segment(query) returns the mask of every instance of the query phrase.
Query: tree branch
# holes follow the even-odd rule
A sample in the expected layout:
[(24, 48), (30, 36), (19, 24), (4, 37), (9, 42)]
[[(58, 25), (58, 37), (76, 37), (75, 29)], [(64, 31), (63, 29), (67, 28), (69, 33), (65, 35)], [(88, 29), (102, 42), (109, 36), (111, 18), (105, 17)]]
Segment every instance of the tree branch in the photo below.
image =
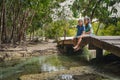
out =
[(102, 0), (98, 0), (94, 6), (92, 12), (92, 13), (90, 17), (91, 21), (93, 18), (94, 14), (97, 7), (100, 3)]

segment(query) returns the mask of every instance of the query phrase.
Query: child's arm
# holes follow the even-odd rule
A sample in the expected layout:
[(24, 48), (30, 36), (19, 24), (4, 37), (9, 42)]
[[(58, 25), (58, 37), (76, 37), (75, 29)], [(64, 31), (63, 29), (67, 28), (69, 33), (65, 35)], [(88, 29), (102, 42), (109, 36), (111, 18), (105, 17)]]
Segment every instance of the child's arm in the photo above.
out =
[(91, 30), (87, 32), (84, 33), (87, 34), (91, 34)]
[(92, 32), (92, 26), (93, 25), (89, 24), (89, 31), (87, 32), (84, 33), (86, 34), (91, 34)]

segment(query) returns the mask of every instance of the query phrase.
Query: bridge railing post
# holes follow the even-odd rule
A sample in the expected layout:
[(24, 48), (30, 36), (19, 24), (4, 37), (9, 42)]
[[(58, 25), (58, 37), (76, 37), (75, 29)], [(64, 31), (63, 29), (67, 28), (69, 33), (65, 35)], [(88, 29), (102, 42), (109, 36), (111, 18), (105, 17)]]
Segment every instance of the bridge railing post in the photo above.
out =
[(103, 49), (99, 48), (96, 48), (96, 58), (102, 58), (103, 56)]

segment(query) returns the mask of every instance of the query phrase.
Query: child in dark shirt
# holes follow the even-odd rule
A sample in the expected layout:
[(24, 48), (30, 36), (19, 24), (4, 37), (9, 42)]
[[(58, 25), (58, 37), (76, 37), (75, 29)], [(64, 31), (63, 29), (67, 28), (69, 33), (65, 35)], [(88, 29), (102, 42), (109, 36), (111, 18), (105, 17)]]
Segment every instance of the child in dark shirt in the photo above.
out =
[[(77, 28), (77, 32), (76, 36), (73, 40), (73, 43), (77, 43), (76, 42), (78, 38), (79, 39), (85, 32), (85, 28), (83, 24), (83, 20), (81, 18), (79, 21), (78, 19), (78, 24), (76, 28)], [(75, 48), (74, 46), (73, 48)], [(75, 45), (77, 44), (74, 44)]]

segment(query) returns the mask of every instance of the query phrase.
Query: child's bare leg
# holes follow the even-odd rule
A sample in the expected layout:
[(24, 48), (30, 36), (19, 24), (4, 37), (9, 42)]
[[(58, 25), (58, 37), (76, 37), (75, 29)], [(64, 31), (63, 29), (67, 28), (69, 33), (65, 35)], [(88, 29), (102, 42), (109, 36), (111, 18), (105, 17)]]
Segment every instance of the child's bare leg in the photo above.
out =
[(78, 40), (77, 45), (74, 47), (72, 48), (77, 49), (78, 48), (82, 40), (82, 38), (81, 36)]
[(82, 37), (80, 37), (77, 44), (77, 48), (78, 48), (82, 40)]
[(77, 38), (73, 38), (73, 45), (75, 46), (77, 43)]

